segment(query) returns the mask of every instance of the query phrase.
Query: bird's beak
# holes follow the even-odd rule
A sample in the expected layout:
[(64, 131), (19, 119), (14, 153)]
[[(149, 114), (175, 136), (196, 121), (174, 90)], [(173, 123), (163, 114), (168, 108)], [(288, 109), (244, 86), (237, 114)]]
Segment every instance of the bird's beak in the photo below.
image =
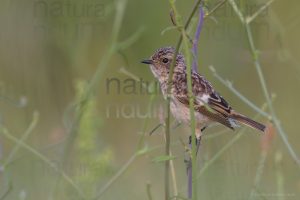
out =
[(148, 59), (146, 60), (141, 61), (141, 63), (148, 64), (153, 64), (153, 61)]

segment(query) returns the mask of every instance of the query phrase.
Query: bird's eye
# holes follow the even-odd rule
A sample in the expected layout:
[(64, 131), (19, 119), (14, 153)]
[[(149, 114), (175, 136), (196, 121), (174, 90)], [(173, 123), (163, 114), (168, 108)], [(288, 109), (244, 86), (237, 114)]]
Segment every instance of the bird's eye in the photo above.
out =
[(164, 63), (168, 63), (169, 61), (169, 59), (167, 58), (163, 58), (162, 62)]

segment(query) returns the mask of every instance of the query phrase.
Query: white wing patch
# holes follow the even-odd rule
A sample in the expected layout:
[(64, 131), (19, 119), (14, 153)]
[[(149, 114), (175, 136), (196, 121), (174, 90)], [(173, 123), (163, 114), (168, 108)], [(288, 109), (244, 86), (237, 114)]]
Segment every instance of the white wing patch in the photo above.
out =
[(207, 104), (209, 101), (210, 95), (206, 94), (201, 95), (203, 96), (197, 96), (196, 99), (199, 103), (200, 105)]
[(201, 98), (202, 98), (202, 102), (203, 101), (206, 103), (208, 103), (210, 97), (211, 96), (207, 94), (203, 94)]
[(228, 118), (228, 120), (230, 123), (232, 127), (240, 127), (240, 126), (234, 119), (230, 118)]

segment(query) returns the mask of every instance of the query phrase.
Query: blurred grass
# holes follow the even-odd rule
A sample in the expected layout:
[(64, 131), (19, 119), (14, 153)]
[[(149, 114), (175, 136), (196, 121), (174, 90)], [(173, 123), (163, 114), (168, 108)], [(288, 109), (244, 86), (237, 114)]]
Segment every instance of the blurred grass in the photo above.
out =
[[(112, 89), (108, 95), (106, 78), (116, 77), (120, 82), (121, 92), (126, 86), (127, 76), (118, 71), (126, 65), (120, 54), (113, 54), (110, 61), (101, 70), (102, 79), (95, 84), (95, 88), (88, 111), (93, 114), (85, 117), (74, 148), (70, 153), (66, 167), (61, 167), (61, 160), (68, 136), (68, 129), (63, 122), (63, 116), (66, 109), (76, 97), (78, 80), (90, 80), (111, 43), (113, 25), (115, 14), (115, 4), (110, 1), (71, 1), (72, 5), (82, 8), (89, 3), (92, 7), (99, 3), (104, 6), (104, 16), (96, 16), (92, 13), (75, 17), (67, 14), (59, 15), (34, 15), (34, 6), (37, 0), (24, 1), (15, 0), (0, 2), (0, 96), (16, 101), (25, 96), (27, 100), (26, 107), (17, 107), (0, 98), (0, 122), (10, 133), (14, 141), (7, 140), (2, 134), (0, 138), (1, 163), (6, 162), (18, 142), (21, 148), (15, 154), (11, 163), (0, 174), (0, 197), (7, 199), (79, 199), (69, 187), (67, 182), (62, 181), (55, 197), (52, 192), (55, 187), (57, 175), (51, 166), (65, 173), (81, 190), (92, 194), (92, 188), (102, 188), (133, 154), (136, 150), (137, 141), (140, 136), (139, 130), (145, 129), (144, 133), (157, 125), (159, 120), (155, 112), (162, 101), (161, 97), (153, 100), (153, 117), (148, 117), (146, 129), (143, 125), (145, 118), (139, 117), (138, 112), (145, 114), (148, 109), (149, 95), (138, 93), (127, 94), (123, 92), (119, 94)], [(298, 143), (299, 137), (297, 124), (299, 93), (299, 46), (297, 42), (300, 31), (298, 25), (299, 1), (292, 0), (288, 2), (276, 1), (252, 23), (255, 44), (260, 51), (260, 58), (268, 88), (270, 93), (277, 93), (274, 107), (296, 153), (300, 152)], [(260, 84), (249, 53), (245, 32), (230, 6), (227, 4), (205, 21), (199, 44), (199, 69), (237, 110), (250, 116), (256, 113), (215, 79), (208, 66), (213, 65), (221, 76), (231, 81), (236, 89), (256, 105), (261, 105), (265, 100), (259, 89)], [(129, 0), (123, 17), (118, 42), (128, 41), (130, 46), (122, 51), (129, 63), (127, 69), (138, 77), (150, 82), (154, 80), (148, 68), (139, 64), (140, 60), (149, 57), (154, 50), (162, 46), (175, 44), (178, 32), (172, 29), (161, 36), (161, 31), (170, 26), (169, 13), (170, 8), (167, 1), (151, 1)], [(242, 138), (223, 154), (216, 161), (199, 181), (199, 199), (234, 199), (249, 198), (261, 153), (259, 146), (260, 137), (248, 128)], [(162, 148), (141, 155), (103, 195), (101, 199), (147, 199), (147, 184), (151, 183), (151, 199), (161, 199), (163, 195), (163, 165), (151, 163), (152, 158), (165, 154)], [(288, 154), (279, 137), (275, 137), (264, 164), (264, 172), (261, 177), (260, 192), (264, 196), (255, 196), (255, 199), (270, 199), (274, 196), (285, 195), (282, 199), (299, 199), (300, 179), (299, 170)], [(226, 133), (209, 140), (204, 140), (201, 153), (199, 171), (229, 141), (233, 139), (235, 133)], [(184, 149), (181, 145), (171, 145), (173, 155), (178, 157), (174, 162), (179, 188), (186, 187), (185, 167), (181, 156)], [(262, 0), (252, 1), (236, 1), (246, 16), (250, 16), (267, 1)], [(145, 136), (144, 145), (150, 148), (163, 144), (160, 128), (152, 137)], [(32, 114), (36, 109), (39, 113), (39, 121), (23, 143), (20, 142), (24, 132), (32, 121)], [(180, 137), (185, 139), (189, 131), (182, 126), (172, 133), (172, 143), (177, 143)], [(176, 1), (179, 12), (186, 17), (194, 2)], [(44, 164), (31, 153), (24, 152), (24, 148), (39, 151), (51, 164)], [(121, 117), (114, 115), (107, 117), (107, 107), (114, 104), (119, 105)], [(90, 163), (97, 163), (96, 154), (106, 160), (104, 174), (99, 174), (101, 170)], [(274, 158), (278, 149), (281, 153), (280, 161), (274, 169)], [(207, 131), (207, 137), (219, 130), (218, 126)], [(206, 5), (210, 8), (218, 1), (209, 0)], [(80, 143), (89, 142), (86, 147), (93, 148), (87, 151)], [(125, 118), (123, 114), (134, 113), (133, 118)], [(184, 191), (179, 191), (179, 196), (185, 196)], [(59, 1), (52, 0), (47, 4), (50, 10), (50, 3)], [(110, 155), (108, 160), (104, 155)]]

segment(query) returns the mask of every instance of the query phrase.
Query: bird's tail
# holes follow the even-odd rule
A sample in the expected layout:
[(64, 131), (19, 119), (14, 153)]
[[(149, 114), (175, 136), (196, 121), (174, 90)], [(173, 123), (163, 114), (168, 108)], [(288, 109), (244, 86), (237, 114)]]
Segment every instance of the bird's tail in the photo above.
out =
[(243, 115), (236, 112), (235, 112), (231, 114), (230, 117), (231, 118), (243, 124), (260, 131), (265, 132), (266, 128), (266, 126), (251, 119)]

